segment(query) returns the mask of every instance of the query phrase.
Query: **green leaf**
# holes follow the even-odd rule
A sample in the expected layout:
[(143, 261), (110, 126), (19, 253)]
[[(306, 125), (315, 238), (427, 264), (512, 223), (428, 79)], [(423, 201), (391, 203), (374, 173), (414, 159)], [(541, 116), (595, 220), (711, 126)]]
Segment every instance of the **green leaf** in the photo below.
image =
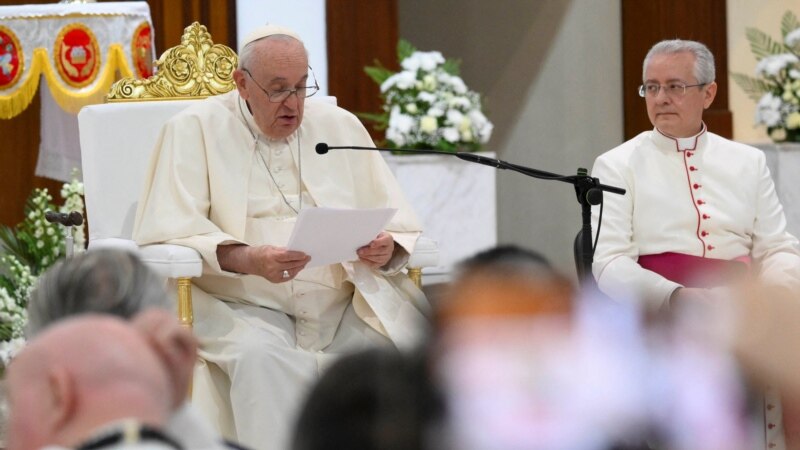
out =
[(398, 60), (400, 63), (405, 59), (413, 54), (417, 50), (410, 42), (406, 40), (401, 38), (398, 42), (397, 50)]
[(796, 29), (800, 28), (800, 22), (792, 11), (787, 11), (784, 15), (781, 22), (781, 32), (784, 39), (788, 33)]
[(757, 102), (758, 102), (765, 93), (771, 90), (771, 86), (763, 80), (754, 78), (740, 73), (735, 73), (731, 72), (731, 76), (734, 80), (750, 98)]
[(356, 116), (363, 119), (381, 124), (382, 123), (388, 123), (389, 114), (385, 113), (376, 113), (364, 112), (356, 113)]
[(3, 225), (0, 229), (0, 242), (6, 253), (15, 256), (18, 260), (27, 261), (31, 258), (25, 244), (17, 238), (16, 234), (12, 228)]
[(781, 43), (776, 42), (767, 34), (755, 28), (746, 28), (746, 35), (750, 43), (751, 50), (758, 60), (760, 60), (767, 56), (788, 52), (789, 50)]
[(379, 85), (380, 85), (393, 74), (393, 72), (383, 67), (378, 65), (379, 66), (368, 66), (364, 68), (365, 73), (374, 81)]
[(442, 65), (442, 69), (447, 73), (454, 76), (459, 76), (461, 60), (457, 59), (446, 59), (445, 63)]

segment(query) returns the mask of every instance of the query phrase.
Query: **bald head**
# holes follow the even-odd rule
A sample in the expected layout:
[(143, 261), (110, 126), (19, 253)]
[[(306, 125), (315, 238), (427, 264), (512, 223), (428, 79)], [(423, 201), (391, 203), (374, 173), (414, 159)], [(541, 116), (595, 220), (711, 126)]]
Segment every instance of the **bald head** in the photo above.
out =
[(141, 334), (129, 325), (111, 316), (86, 315), (53, 325), (29, 343), (10, 365), (8, 375), (11, 410), (9, 425), (9, 449), (37, 448), (49, 444), (71, 446), (77, 444), (103, 425), (126, 418), (131, 418), (156, 426), (161, 426), (169, 415), (171, 399), (170, 382), (167, 371)]

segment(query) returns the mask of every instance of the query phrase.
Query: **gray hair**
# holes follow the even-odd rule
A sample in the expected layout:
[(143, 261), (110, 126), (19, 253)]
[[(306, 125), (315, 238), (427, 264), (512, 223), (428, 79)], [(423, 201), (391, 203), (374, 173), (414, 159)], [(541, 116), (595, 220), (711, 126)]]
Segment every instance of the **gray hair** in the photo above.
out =
[(255, 57), (257, 52), (257, 43), (268, 40), (277, 40), (286, 42), (290, 42), (292, 41), (300, 43), (308, 59), (308, 52), (303, 42), (291, 36), (284, 34), (275, 34), (260, 38), (246, 44), (240, 51), (238, 59), (238, 69), (250, 68), (252, 67), (251, 63)]
[(645, 81), (647, 68), (653, 56), (663, 54), (673, 54), (687, 52), (693, 54), (695, 58), (694, 75), (699, 83), (707, 84), (715, 81), (715, 64), (714, 57), (706, 45), (699, 42), (688, 40), (675, 39), (660, 41), (649, 50), (644, 60), (643, 67), (643, 81)]
[(112, 249), (100, 249), (84, 253), (58, 263), (46, 271), (39, 279), (36, 287), (29, 300), (26, 336), (29, 338), (37, 334), (49, 325), (66, 317), (89, 312), (115, 315), (126, 319), (149, 307), (170, 308), (161, 278), (143, 264), (135, 254), (127, 251)]

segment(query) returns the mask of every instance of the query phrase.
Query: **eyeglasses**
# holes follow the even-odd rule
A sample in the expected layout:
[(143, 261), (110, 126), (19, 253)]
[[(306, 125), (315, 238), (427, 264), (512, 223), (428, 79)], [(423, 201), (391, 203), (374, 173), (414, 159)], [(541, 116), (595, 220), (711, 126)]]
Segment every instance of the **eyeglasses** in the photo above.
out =
[(313, 70), (309, 66), (309, 70), (314, 81), (314, 86), (309, 86), (299, 87), (294, 89), (290, 89), (273, 91), (269, 91), (263, 87), (255, 80), (250, 72), (246, 67), (241, 69), (248, 74), (257, 87), (263, 91), (267, 95), (270, 102), (275, 103), (281, 103), (289, 98), (292, 94), (305, 98), (313, 96), (320, 89), (313, 74)]
[(641, 97), (650, 97), (655, 98), (662, 89), (669, 97), (678, 98), (683, 97), (686, 93), (686, 89), (692, 87), (701, 87), (709, 83), (702, 83), (690, 85), (678, 82), (674, 82), (663, 86), (656, 83), (647, 83), (640, 86), (638, 92)]

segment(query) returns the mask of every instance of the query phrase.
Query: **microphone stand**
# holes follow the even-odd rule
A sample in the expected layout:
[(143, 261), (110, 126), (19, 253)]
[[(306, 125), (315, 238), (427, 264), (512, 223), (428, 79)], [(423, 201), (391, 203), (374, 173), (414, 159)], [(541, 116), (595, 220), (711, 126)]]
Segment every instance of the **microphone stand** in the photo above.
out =
[(579, 245), (582, 250), (580, 254), (580, 261), (576, 260), (576, 267), (581, 283), (595, 283), (592, 273), (593, 251), (591, 216), (591, 207), (603, 203), (603, 191), (621, 195), (626, 193), (625, 189), (607, 185), (601, 184), (598, 178), (589, 177), (587, 169), (579, 168), (576, 175), (566, 176), (527, 167), (470, 153), (459, 152), (454, 155), (460, 159), (490, 166), (500, 169), (510, 170), (538, 179), (562, 181), (573, 185), (577, 199), (581, 207), (581, 215), (582, 225), (575, 246)]
[(72, 257), (74, 252), (74, 247), (73, 226), (81, 226), (83, 223), (83, 217), (80, 212), (74, 211), (67, 213), (59, 213), (55, 211), (46, 211), (45, 218), (49, 223), (58, 223), (64, 227), (65, 257), (68, 259)]
[(582, 223), (578, 238), (582, 249), (580, 261), (576, 261), (576, 266), (581, 283), (595, 283), (592, 274), (593, 251), (592, 244), (591, 206), (603, 204), (603, 192), (607, 192), (625, 196), (626, 190), (618, 187), (601, 184), (598, 178), (589, 177), (587, 169), (579, 168), (576, 175), (566, 176), (540, 170), (500, 160), (466, 152), (447, 152), (434, 150), (414, 149), (394, 149), (370, 147), (348, 146), (329, 146), (324, 143), (319, 143), (316, 147), (317, 154), (325, 154), (330, 149), (347, 149), (381, 151), (424, 154), (440, 154), (454, 156), (463, 160), (493, 167), (498, 169), (509, 170), (531, 177), (540, 179), (561, 181), (573, 185), (578, 201), (581, 206), (581, 215)]

